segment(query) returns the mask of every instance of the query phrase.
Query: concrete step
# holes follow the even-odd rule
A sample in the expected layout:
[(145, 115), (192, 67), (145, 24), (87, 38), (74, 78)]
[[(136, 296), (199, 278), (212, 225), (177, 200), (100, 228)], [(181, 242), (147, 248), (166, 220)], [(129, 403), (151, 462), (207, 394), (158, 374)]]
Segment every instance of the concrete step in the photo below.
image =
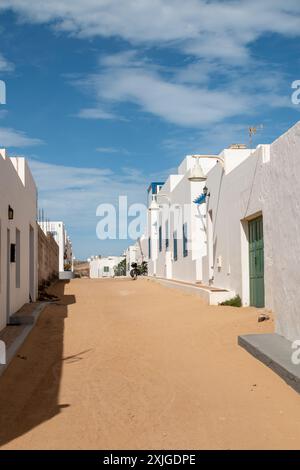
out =
[(8, 326), (17, 325), (25, 325), (34, 324), (35, 321), (33, 316), (31, 315), (12, 315), (8, 324)]
[(22, 345), (29, 334), (33, 328), (39, 316), (48, 303), (44, 302), (36, 305), (34, 309), (30, 314), (24, 315), (16, 314), (11, 317), (14, 323), (12, 323), (0, 332), (0, 340), (4, 342), (5, 347), (6, 363), (0, 365), (0, 376), (5, 370)]
[(285, 338), (275, 333), (273, 334), (252, 334), (240, 336), (238, 338), (238, 344), (259, 360), (270, 368), (284, 380), (289, 385), (299, 393), (300, 393), (300, 365), (294, 363), (293, 358), (293, 354), (295, 350), (292, 346), (293, 343)]
[(197, 295), (201, 297), (210, 305), (217, 305), (222, 302), (230, 299), (235, 296), (235, 292), (213, 286), (213, 287), (198, 285), (200, 284), (191, 284), (184, 282), (173, 280), (155, 277), (149, 277), (149, 279), (153, 280), (169, 288), (173, 288), (181, 290), (184, 292)]

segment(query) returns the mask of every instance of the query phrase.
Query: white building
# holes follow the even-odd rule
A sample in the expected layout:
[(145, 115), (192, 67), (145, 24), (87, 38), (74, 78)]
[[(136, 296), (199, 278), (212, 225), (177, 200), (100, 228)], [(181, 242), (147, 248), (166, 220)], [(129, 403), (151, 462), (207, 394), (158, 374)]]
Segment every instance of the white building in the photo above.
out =
[(146, 235), (142, 235), (141, 237), (137, 239), (135, 243), (127, 248), (124, 253), (124, 255), (126, 258), (126, 275), (129, 276), (131, 271), (132, 267), (131, 268), (132, 263), (136, 263), (140, 266), (144, 262), (148, 262), (148, 238)]
[(125, 251), (124, 254), (126, 258), (126, 275), (128, 275), (130, 274), (131, 266), (132, 263), (137, 263), (138, 255), (138, 248), (135, 243), (134, 245), (130, 245)]
[[(195, 164), (195, 159), (191, 156), (187, 156), (178, 168), (177, 174), (170, 175), (165, 183), (152, 183), (148, 190), (148, 221), (147, 226), (148, 248), (148, 273), (152, 276), (194, 283), (201, 282), (203, 278), (202, 267), (202, 259), (206, 254), (205, 210), (193, 202), (202, 192), (205, 182), (192, 182), (188, 179)], [(216, 160), (204, 159), (202, 165), (205, 174), (216, 164)]]
[(39, 223), (42, 229), (45, 233), (50, 232), (53, 236), (59, 247), (59, 274), (60, 278), (63, 278), (65, 272), (73, 272), (73, 255), (72, 244), (70, 238), (67, 233), (64, 223), (61, 221), (56, 222), (50, 221), (43, 221)]
[(36, 300), (38, 278), (37, 273), (37, 227), (36, 223), (37, 207), (37, 191), (35, 183), (25, 159), (20, 157), (9, 158), (4, 150), (0, 150), (0, 330), (4, 328), (9, 321), (10, 316), (22, 307), (27, 302)]
[(300, 339), (300, 314), (299, 310), (300, 296), (300, 269), (298, 263), (300, 254), (300, 121), (296, 125), (270, 145), (261, 145), (249, 156), (233, 167), (225, 155), (224, 167), (215, 167), (209, 174), (206, 184), (210, 195), (207, 199), (208, 220), (211, 228), (208, 232), (208, 254), (204, 262), (204, 281), (211, 279), (215, 285), (229, 288), (241, 296), (243, 305), (264, 306), (274, 311), (276, 318), (276, 332), (290, 340)]
[(115, 274), (114, 268), (124, 259), (124, 257), (116, 256), (102, 257), (96, 256), (89, 259), (90, 274), (90, 278), (113, 277)]
[(140, 265), (144, 262), (148, 262), (148, 240), (146, 236), (147, 235), (143, 235), (139, 238), (138, 238), (135, 244), (136, 251), (136, 255), (135, 256), (137, 264)]
[[(300, 252), (300, 122), (270, 145), (260, 145), (254, 150), (239, 148), (228, 148), (215, 158), (219, 161), (206, 171), (207, 179), (202, 183), (190, 182), (187, 177), (191, 162), (187, 158), (179, 168), (178, 175), (171, 175), (164, 185), (151, 185), (149, 195), (155, 199), (149, 212), (147, 233), (148, 241), (149, 275), (194, 283), (198, 282), (213, 289), (225, 289), (232, 295), (240, 295), (243, 306), (265, 307), (274, 311), (276, 318), (276, 332), (290, 340), (300, 339), (300, 269), (298, 265)], [(189, 206), (177, 223), (176, 206), (182, 207), (186, 202)], [(199, 205), (192, 202), (198, 197)], [(204, 167), (206, 160), (201, 158)]]

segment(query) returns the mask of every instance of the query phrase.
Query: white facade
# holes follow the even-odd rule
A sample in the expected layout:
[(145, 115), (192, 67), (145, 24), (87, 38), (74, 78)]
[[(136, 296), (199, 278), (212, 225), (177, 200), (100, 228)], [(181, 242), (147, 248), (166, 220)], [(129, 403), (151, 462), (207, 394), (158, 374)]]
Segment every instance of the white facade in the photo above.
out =
[[(38, 279), (37, 272), (37, 227), (36, 223), (37, 207), (37, 189), (25, 159), (20, 157), (9, 158), (4, 150), (0, 150), (0, 330), (4, 328), (9, 321), (9, 317), (23, 306), (27, 302), (36, 300)], [(10, 217), (7, 215), (11, 207)]]
[[(157, 187), (154, 182), (150, 187), (148, 203), (149, 205), (147, 229), (148, 247), (148, 271), (149, 275), (163, 278), (195, 283), (203, 281), (202, 260), (206, 253), (206, 212), (204, 207), (196, 205), (193, 201), (202, 193), (205, 182), (192, 182), (188, 179), (195, 164), (195, 159), (191, 156), (187, 156), (178, 168), (178, 174), (170, 175), (163, 186)], [(205, 174), (216, 164), (216, 160), (202, 159), (201, 164)], [(151, 210), (151, 203), (153, 199), (158, 202), (160, 210)], [(241, 152), (245, 154), (245, 150), (234, 150), (234, 152)]]
[[(56, 222), (50, 221), (46, 221), (44, 222), (39, 222), (42, 229), (45, 233), (50, 232), (53, 236), (59, 247), (59, 273), (63, 273), (65, 271), (73, 271), (73, 257), (72, 244), (70, 239), (67, 233), (64, 223), (61, 221)], [(70, 269), (66, 269), (66, 265), (70, 267)]]
[(112, 256), (108, 257), (99, 257), (95, 256), (89, 260), (90, 274), (90, 278), (113, 277), (115, 274), (114, 269), (125, 257)]
[[(147, 232), (149, 260), (148, 266), (149, 274), (159, 277), (192, 282), (196, 281), (240, 295), (244, 306), (250, 305), (263, 306), (274, 311), (276, 319), (276, 332), (291, 340), (300, 339), (300, 270), (299, 265), (300, 251), (300, 122), (270, 145), (259, 145), (256, 150), (232, 148), (224, 150), (219, 156), (220, 161), (207, 171), (207, 180), (203, 183), (195, 183), (188, 180), (188, 169), (191, 164), (187, 158), (179, 168), (178, 175), (172, 175), (153, 197), (164, 207), (154, 211), (149, 211)], [(250, 228), (257, 219), (262, 225), (264, 232), (260, 234), (263, 250), (263, 272), (262, 276), (263, 288), (263, 305), (257, 305), (251, 301), (250, 273), (257, 260), (250, 252)], [(184, 212), (176, 231), (180, 230), (180, 226), (185, 224), (188, 240), (185, 254), (183, 239), (177, 235), (177, 261), (174, 252), (174, 205), (181, 207), (186, 203), (191, 207)], [(193, 204), (193, 199), (203, 192), (204, 183), (207, 189), (207, 193), (204, 204)]]
[(136, 250), (136, 254), (135, 256), (137, 264), (140, 265), (144, 262), (148, 262), (148, 241), (147, 236), (143, 235), (136, 241), (135, 246)]
[[(210, 194), (207, 203), (207, 209), (212, 215), (213, 232), (208, 241), (213, 248), (211, 258), (204, 260), (205, 281), (212, 277), (215, 285), (230, 288), (240, 295), (245, 306), (250, 304), (249, 261), (249, 225), (252, 219), (261, 216), (263, 221), (265, 306), (274, 311), (276, 318), (276, 332), (291, 340), (300, 339), (300, 314), (299, 310), (300, 296), (300, 270), (298, 262), (300, 256), (300, 122), (270, 145), (259, 146), (250, 156), (233, 169), (227, 168), (214, 168), (208, 175), (207, 184)], [(221, 266), (217, 267), (217, 259), (222, 260)]]
[(131, 266), (132, 263), (137, 263), (138, 261), (139, 251), (139, 247), (135, 244), (130, 246), (126, 249), (126, 250), (124, 254), (126, 258), (126, 274), (128, 275), (130, 274)]

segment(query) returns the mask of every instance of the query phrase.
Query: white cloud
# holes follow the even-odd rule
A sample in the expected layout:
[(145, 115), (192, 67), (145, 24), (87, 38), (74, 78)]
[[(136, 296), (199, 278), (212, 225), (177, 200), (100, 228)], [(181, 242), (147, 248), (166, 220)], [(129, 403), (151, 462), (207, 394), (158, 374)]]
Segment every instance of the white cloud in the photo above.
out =
[(37, 138), (32, 138), (27, 136), (24, 132), (12, 129), (13, 128), (0, 127), (0, 145), (4, 147), (30, 147), (44, 144), (43, 141)]
[(277, 33), (289, 36), (300, 36), (300, 5), (298, 0), (241, 0), (237, 1), (175, 0), (71, 0), (53, 0), (49, 3), (42, 0), (1, 0), (0, 10), (10, 8), (17, 12), (22, 20), (40, 23), (50, 23), (55, 29), (86, 38), (98, 36), (110, 37), (116, 36), (135, 44), (154, 44), (177, 47), (197, 56), (240, 61), (244, 62), (248, 55), (247, 47), (264, 33)]
[(127, 150), (114, 147), (97, 147), (96, 150), (98, 153), (109, 154), (124, 154), (128, 155), (129, 153)]
[(37, 183), (42, 191), (86, 191), (92, 188), (95, 189), (100, 181), (102, 184), (109, 181), (109, 179), (112, 174), (111, 170), (107, 169), (67, 167), (42, 162), (38, 160), (31, 160), (30, 165), (37, 179)]
[(139, 69), (123, 68), (116, 70), (107, 72), (95, 77), (94, 84), (97, 89), (98, 96), (105, 100), (110, 100), (113, 102), (122, 102), (129, 101), (141, 107), (144, 111), (160, 117), (169, 122), (180, 125), (189, 126), (200, 126), (207, 123), (212, 123), (240, 113), (245, 108), (246, 100), (245, 96), (240, 96), (238, 101), (229, 91), (210, 90), (205, 88), (186, 86), (179, 83), (169, 81), (157, 73), (144, 69)]
[(119, 149), (111, 147), (97, 147), (96, 150), (97, 152), (102, 153), (118, 153), (119, 151)]
[[(45, 209), (49, 218), (56, 219), (63, 219), (69, 224), (83, 230), (93, 230), (96, 222), (95, 214), (97, 206), (101, 203), (117, 203), (119, 195), (127, 195), (129, 203), (146, 203), (146, 189), (151, 181), (159, 179), (164, 175), (149, 174), (145, 175), (138, 169), (130, 168), (122, 168), (118, 174), (107, 168), (82, 168), (45, 163), (32, 158), (29, 163), (39, 190), (39, 205)], [(169, 174), (169, 170), (165, 170), (164, 174)]]
[(102, 120), (111, 119), (115, 119), (118, 117), (113, 114), (109, 112), (105, 111), (99, 107), (100, 108), (87, 108), (83, 109), (78, 112), (77, 117), (84, 119)]
[(14, 70), (14, 65), (10, 62), (0, 53), (0, 72), (9, 72)]
[[(126, 102), (132, 103), (145, 112), (159, 117), (166, 121), (177, 125), (197, 128), (221, 122), (227, 118), (254, 113), (258, 106), (289, 106), (289, 97), (281, 97), (276, 88), (271, 91), (272, 70), (263, 70), (262, 75), (255, 71), (250, 45), (266, 33), (276, 33), (291, 37), (300, 36), (300, 0), (234, 0), (228, 1), (184, 0), (109, 0), (53, 0), (49, 3), (42, 0), (29, 1), (19, 0), (1, 0), (0, 10), (11, 9), (17, 13), (21, 21), (49, 24), (57, 30), (85, 38), (100, 36), (121, 38), (136, 46), (172, 47), (188, 55), (187, 67), (176, 70), (152, 64), (139, 54), (131, 50), (101, 58), (98, 72), (84, 80), (77, 81), (77, 86), (89, 88), (94, 100), (92, 106), (79, 110), (77, 118), (100, 120), (124, 119), (118, 111), (118, 104)], [(220, 77), (220, 84), (210, 85), (215, 77)], [(269, 79), (269, 86), (265, 83), (258, 87), (258, 81), (262, 82)]]
[(89, 76), (85, 79), (76, 83), (85, 90), (89, 90), (95, 102), (95, 109), (108, 106), (114, 109), (122, 102), (132, 103), (137, 106), (143, 111), (159, 117), (168, 122), (181, 126), (200, 128), (222, 122), (228, 118), (253, 114), (262, 107), (286, 107), (290, 106), (289, 88), (285, 97), (280, 95), (284, 82), (284, 77), (280, 73), (258, 63), (251, 64), (247, 67), (225, 65), (220, 69), (217, 64), (206, 61), (195, 61), (180, 69), (157, 66), (145, 58), (141, 59), (137, 52), (130, 51), (100, 58), (100, 71)]
[[(29, 163), (39, 191), (39, 207), (44, 209), (45, 215), (48, 219), (64, 220), (71, 234), (75, 235), (75, 255), (83, 257), (93, 253), (103, 253), (101, 242), (96, 237), (96, 225), (99, 220), (96, 216), (96, 210), (99, 204), (106, 203), (112, 203), (117, 209), (119, 196), (127, 196), (129, 205), (135, 203), (146, 203), (146, 191), (149, 184), (152, 180), (156, 181), (162, 177), (155, 174), (144, 175), (138, 170), (131, 168), (123, 168), (116, 174), (108, 168), (79, 168), (47, 163), (31, 159)], [(118, 253), (129, 243), (117, 241), (111, 244), (105, 240), (105, 249), (107, 254)], [(169, 174), (170, 170), (166, 170), (165, 174)], [(86, 244), (88, 239), (88, 247)]]

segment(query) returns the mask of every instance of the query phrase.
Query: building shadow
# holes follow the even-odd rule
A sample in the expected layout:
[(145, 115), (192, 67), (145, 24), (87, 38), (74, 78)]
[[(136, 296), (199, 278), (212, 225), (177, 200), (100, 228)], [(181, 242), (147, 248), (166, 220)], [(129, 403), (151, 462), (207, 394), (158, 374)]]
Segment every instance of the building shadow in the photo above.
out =
[[(26, 341), (0, 379), (0, 447), (29, 431), (45, 421), (51, 419), (70, 404), (65, 403), (59, 404), (59, 393), (63, 362), (64, 323), (68, 313), (68, 306), (76, 302), (75, 296), (65, 294), (65, 286), (70, 281), (59, 281), (49, 291), (60, 299), (46, 307)], [(83, 352), (64, 360), (79, 360)]]

